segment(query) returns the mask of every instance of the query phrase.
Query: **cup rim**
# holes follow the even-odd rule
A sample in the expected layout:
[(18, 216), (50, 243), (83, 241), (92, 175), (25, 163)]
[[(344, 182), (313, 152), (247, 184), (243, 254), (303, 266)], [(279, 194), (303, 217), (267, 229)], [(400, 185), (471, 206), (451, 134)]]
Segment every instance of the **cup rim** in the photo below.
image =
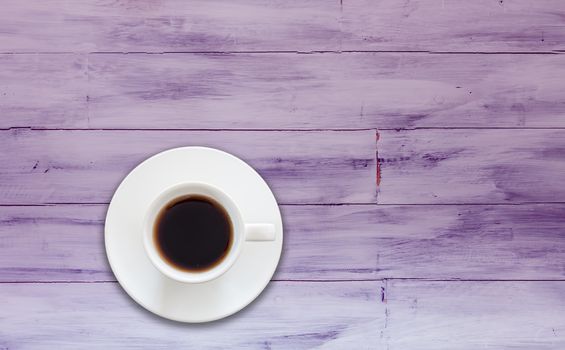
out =
[[(202, 283), (214, 280), (228, 271), (233, 265), (239, 256), (242, 246), (244, 238), (244, 224), (239, 209), (234, 201), (226, 192), (215, 186), (208, 183), (192, 181), (172, 185), (160, 192), (151, 202), (146, 212), (143, 223), (143, 238), (145, 251), (149, 259), (156, 269), (166, 276), (177, 281), (187, 283)], [(156, 247), (154, 236), (154, 226), (155, 220), (165, 205), (176, 199), (191, 194), (207, 196), (211, 198), (224, 208), (227, 213), (232, 226), (232, 234), (233, 240), (229, 251), (216, 266), (204, 271), (184, 271), (168, 263), (161, 255)]]

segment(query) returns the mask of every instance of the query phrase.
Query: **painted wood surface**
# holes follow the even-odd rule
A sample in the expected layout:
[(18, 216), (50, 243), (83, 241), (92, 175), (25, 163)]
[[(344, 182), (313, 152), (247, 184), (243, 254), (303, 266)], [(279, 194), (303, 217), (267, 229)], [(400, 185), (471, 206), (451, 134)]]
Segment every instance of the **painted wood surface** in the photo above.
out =
[[(375, 138), (373, 131), (316, 132), (154, 131), (38, 131), (17, 129), (0, 132), (5, 135), (0, 141), (7, 152), (3, 155), (6, 166), (0, 177), (4, 204), (73, 203), (107, 203), (114, 189), (127, 172), (149, 155), (168, 148), (198, 144), (230, 149), (234, 154), (248, 154), (244, 158), (264, 175), (282, 203), (374, 203), (376, 193), (369, 190), (376, 187)], [(565, 147), (565, 133), (561, 130), (412, 130), (408, 131), (381, 131), (379, 143), (379, 203), (387, 204), (560, 202), (565, 200), (565, 192), (561, 179), (565, 169), (562, 151)], [(18, 151), (19, 159), (12, 159), (10, 151)], [(83, 176), (93, 171), (98, 175), (93, 178)], [(286, 153), (282, 156), (278, 150), (284, 147)]]
[[(563, 349), (565, 345), (565, 185), (565, 109), (564, 98), (565, 4), (562, 0), (395, 1), (341, 0), (321, 1), (126, 1), (3, 1), (0, 14), (0, 185), (0, 349), (152, 348), (245, 349)], [(286, 232), (281, 264), (265, 293), (247, 309), (225, 320), (203, 325), (187, 325), (166, 321), (146, 312), (125, 295), (108, 269), (102, 245), (103, 219), (111, 193), (130, 169), (146, 157), (169, 147), (206, 144), (233, 152), (257, 168), (273, 188), (281, 205)]]
[(411, 0), (400, 2), (392, 0), (375, 2), (371, 0), (343, 0), (343, 14), (342, 19), (343, 33), (342, 50), (361, 48), (368, 50), (423, 50), (441, 52), (545, 52), (565, 49), (565, 24), (564, 20), (565, 4), (560, 1), (494, 0), (462, 1), (458, 0), (416, 1)]
[(96, 128), (153, 128), (157, 127), (188, 128), (394, 128), (468, 126), (524, 127), (565, 126), (565, 107), (562, 93), (565, 89), (565, 55), (494, 55), (479, 57), (471, 55), (389, 54), (359, 53), (306, 55), (292, 54), (219, 55), (90, 55), (89, 60), (89, 126)]
[(539, 349), (555, 350), (565, 348), (565, 297), (565, 281), (531, 282), (479, 282), (475, 281), (457, 282), (387, 281), (386, 292), (386, 299), (387, 316), (385, 330), (387, 348), (391, 350), (411, 349), (416, 350), (459, 349), (463, 350), (488, 349), (518, 349), (522, 350)]
[(43, 131), (23, 129), (0, 131), (0, 148), (4, 150), (0, 155), (0, 160), (4, 165), (0, 178), (0, 189), (2, 204), (77, 203), (109, 203), (112, 194), (127, 173), (149, 156), (170, 148), (193, 145), (208, 146), (226, 150), (240, 157), (256, 168), (269, 184), (280, 203), (309, 203), (374, 202), (376, 197), (376, 140), (374, 131), (324, 132), (302, 132), (182, 131)]
[(40, 126), (75, 127), (86, 127), (88, 114), (86, 101), (87, 95), (87, 62), (86, 57), (78, 55), (56, 55), (47, 57), (37, 54), (32, 55), (0, 55), (0, 128)]
[[(0, 308), (0, 319), (10, 319), (5, 327), (0, 328), (0, 346), (11, 349), (77, 348), (96, 348), (121, 344), (130, 348), (147, 347), (155, 348), (190, 347), (217, 349), (232, 347), (251, 349), (340, 349), (352, 347), (363, 349), (506, 349), (561, 349), (565, 344), (565, 321), (563, 317), (565, 281), (529, 282), (446, 282), (402, 281), (368, 282), (332, 282), (320, 283), (273, 282), (259, 299), (237, 316), (214, 323), (192, 326), (167, 321), (147, 313), (127, 297), (116, 283), (56, 284), (0, 284), (0, 296), (11, 308)], [(298, 319), (295, 312), (298, 308), (302, 311)], [(69, 320), (73, 320), (73, 328), (69, 331)]]
[(225, 0), (212, 2), (201, 0), (188, 2), (180, 0), (152, 1), (92, 1), (78, 2), (63, 0), (34, 0), (23, 3), (13, 0), (4, 6), (0, 32), (0, 47), (6, 52), (116, 52), (213, 51), (326, 50), (337, 50), (340, 42), (340, 1), (315, 0), (306, 2), (298, 0), (278, 1), (248, 0), (236, 3)]
[(263, 53), (259, 54), (169, 54), (161, 55), (129, 54), (49, 55), (49, 60), (37, 55), (0, 55), (2, 86), (0, 127), (72, 128), (199, 129), (318, 129), (450, 127), (565, 127), (565, 105), (562, 100), (565, 89), (565, 55), (500, 55), (404, 53), (286, 54)]
[(0, 347), (4, 349), (89, 348), (111, 347), (166, 349), (177, 348), (222, 349), (229, 348), (262, 349), (339, 349), (353, 345), (359, 349), (374, 349), (382, 340), (377, 330), (383, 328), (385, 319), (384, 305), (381, 301), (381, 282), (315, 283), (273, 282), (260, 297), (238, 315), (217, 322), (198, 325), (188, 325), (166, 320), (147, 312), (130, 299), (116, 283), (56, 284), (0, 284), (0, 297), (5, 305), (12, 306), (0, 308), (0, 320), (10, 320), (0, 327)]
[(412, 0), (401, 2), (390, 0), (375, 2), (368, 0), (262, 1), (248, 0), (235, 3), (228, 1), (190, 1), (172, 0), (155, 2), (123, 1), (96, 1), (78, 2), (62, 0), (39, 1), (23, 1), (10, 0), (3, 5), (3, 16), (0, 26), (0, 46), (4, 52), (85, 52), (100, 51), (137, 52), (190, 51), (280, 51), (402, 50), (495, 52), (506, 51), (548, 52), (565, 49), (564, 4), (559, 0), (542, 0), (533, 2), (525, 0), (434, 1)]
[(565, 130), (437, 130), (381, 131), (378, 146), (380, 174), (380, 184), (378, 202), (385, 204), (400, 204), (495, 203), (553, 202), (565, 202)]
[[(282, 206), (285, 231), (283, 255), (273, 280), (313, 281), (344, 280), (370, 280), (386, 278), (501, 280), (534, 280), (565, 279), (565, 204), (534, 204), (530, 205), (486, 205), (454, 206), (403, 205), (397, 206), (368, 205), (312, 206)], [(116, 281), (108, 265), (103, 243), (103, 227), (106, 205), (58, 205), (54, 206), (30, 206), (0, 207), (0, 282)]]

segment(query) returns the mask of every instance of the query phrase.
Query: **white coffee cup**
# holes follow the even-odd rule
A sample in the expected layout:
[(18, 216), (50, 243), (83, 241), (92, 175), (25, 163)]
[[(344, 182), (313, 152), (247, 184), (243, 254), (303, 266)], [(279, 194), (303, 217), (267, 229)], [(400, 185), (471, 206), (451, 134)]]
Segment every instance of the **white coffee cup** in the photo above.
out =
[[(143, 228), (144, 246), (150, 260), (161, 273), (174, 280), (187, 283), (203, 283), (219, 277), (231, 268), (240, 254), (245, 241), (275, 241), (275, 225), (270, 223), (248, 223), (244, 222), (237, 204), (222, 190), (209, 184), (198, 182), (191, 182), (175, 185), (164, 191), (153, 200), (146, 213)], [(177, 268), (166, 261), (160, 254), (155, 240), (154, 229), (155, 222), (161, 210), (175, 198), (197, 195), (210, 197), (222, 206), (227, 212), (232, 225), (232, 244), (226, 255), (216, 266), (204, 271), (187, 271)]]

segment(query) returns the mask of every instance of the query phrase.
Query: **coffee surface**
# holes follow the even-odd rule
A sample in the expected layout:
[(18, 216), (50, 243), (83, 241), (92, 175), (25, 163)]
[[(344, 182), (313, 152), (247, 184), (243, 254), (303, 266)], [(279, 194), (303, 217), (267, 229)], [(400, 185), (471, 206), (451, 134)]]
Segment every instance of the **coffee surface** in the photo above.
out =
[(213, 199), (198, 195), (192, 195), (175, 199), (167, 204), (158, 215), (154, 227), (154, 238), (159, 252), (163, 259), (173, 266), (179, 269), (192, 272), (208, 270), (219, 264), (227, 254), (231, 246), (233, 238), (231, 221), (225, 209)]

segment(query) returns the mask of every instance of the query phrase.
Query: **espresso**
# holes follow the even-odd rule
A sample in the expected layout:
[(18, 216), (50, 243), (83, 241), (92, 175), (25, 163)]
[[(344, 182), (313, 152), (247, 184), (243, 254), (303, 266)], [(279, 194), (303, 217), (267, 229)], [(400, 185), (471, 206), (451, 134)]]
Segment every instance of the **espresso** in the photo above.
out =
[(157, 248), (163, 259), (173, 266), (179, 269), (192, 272), (208, 270), (219, 264), (227, 254), (233, 241), (233, 230), (231, 221), (225, 209), (213, 199), (199, 195), (191, 195), (174, 199), (164, 207), (157, 216), (154, 227), (154, 237)]

